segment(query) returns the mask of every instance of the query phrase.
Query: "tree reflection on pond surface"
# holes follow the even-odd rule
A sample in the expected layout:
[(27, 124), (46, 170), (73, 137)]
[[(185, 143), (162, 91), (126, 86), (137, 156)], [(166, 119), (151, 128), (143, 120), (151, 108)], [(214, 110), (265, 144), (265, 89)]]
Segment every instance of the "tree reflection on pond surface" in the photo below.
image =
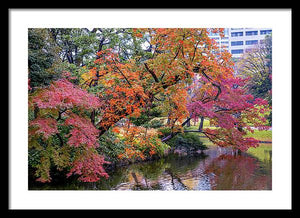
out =
[(227, 148), (212, 147), (203, 153), (196, 156), (186, 156), (170, 155), (161, 159), (147, 162), (134, 164), (124, 167), (120, 167), (109, 173), (110, 177), (95, 183), (86, 184), (75, 181), (66, 181), (62, 184), (54, 184), (42, 185), (30, 184), (29, 189), (39, 189), (60, 190), (64, 189), (69, 190), (272, 190), (272, 180), (271, 155), (265, 151), (266, 157), (263, 161), (247, 153), (237, 154)]

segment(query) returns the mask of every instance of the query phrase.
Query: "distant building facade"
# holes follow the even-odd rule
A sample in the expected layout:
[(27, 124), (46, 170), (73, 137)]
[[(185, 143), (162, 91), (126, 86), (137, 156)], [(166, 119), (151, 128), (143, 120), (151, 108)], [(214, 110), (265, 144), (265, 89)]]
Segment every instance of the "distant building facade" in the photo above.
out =
[(220, 48), (222, 50), (226, 49), (227, 50), (231, 53), (233, 58), (238, 58), (240, 57), (246, 52), (255, 46), (255, 45), (263, 43), (264, 39), (265, 39), (266, 35), (270, 35), (272, 33), (272, 29), (268, 28), (225, 28), (224, 33), (225, 36), (222, 38), (217, 34), (211, 33), (209, 36), (210, 38), (215, 40), (217, 44)]
[(228, 28), (225, 28), (224, 31), (224, 37), (222, 37), (217, 33), (210, 33), (209, 36), (211, 39), (214, 39), (218, 46), (221, 51), (226, 50), (228, 51), (229, 49), (229, 35)]
[(272, 33), (272, 29), (264, 28), (230, 28), (229, 30), (228, 28), (229, 40), (229, 50), (232, 55), (233, 58), (238, 58), (242, 56), (242, 54), (246, 52), (258, 44), (262, 44), (263, 43), (266, 36), (266, 35), (270, 35)]

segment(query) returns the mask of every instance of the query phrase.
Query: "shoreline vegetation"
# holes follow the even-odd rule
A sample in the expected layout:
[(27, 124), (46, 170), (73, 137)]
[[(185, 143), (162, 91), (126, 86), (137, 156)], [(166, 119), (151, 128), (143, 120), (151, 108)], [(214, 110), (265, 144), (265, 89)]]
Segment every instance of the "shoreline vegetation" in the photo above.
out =
[[(112, 173), (119, 168), (128, 167), (132, 165), (141, 163), (146, 164), (164, 158), (166, 158), (171, 155), (176, 155), (179, 157), (190, 157), (190, 158), (203, 155), (207, 155), (206, 154), (205, 150), (213, 149), (219, 146), (212, 143), (209, 139), (205, 137), (201, 137), (201, 134), (197, 133), (201, 141), (207, 148), (196, 150), (193, 152), (186, 152), (186, 150), (183, 150), (171, 148), (167, 152), (160, 156), (156, 155), (149, 157), (145, 158), (144, 160), (140, 159), (135, 159), (119, 160), (116, 162), (112, 162), (109, 164), (105, 164), (104, 167), (108, 174)], [(272, 130), (263, 130), (261, 131), (255, 130), (254, 133), (250, 133), (246, 136), (250, 137), (260, 140), (264, 140), (271, 143), (263, 144), (265, 143), (260, 143), (256, 148), (252, 147), (248, 149), (245, 153), (254, 157), (263, 162), (267, 162), (271, 161), (272, 157)], [(76, 179), (73, 175), (72, 178), (63, 178), (59, 172), (56, 172), (60, 175), (54, 180), (60, 179), (67, 180), (72, 179), (70, 180)], [(37, 184), (39, 188), (42, 184), (38, 184), (33, 180), (29, 180), (33, 184), (33, 188)], [(33, 177), (32, 173), (28, 174)], [(191, 126), (192, 129), (195, 126)]]
[[(167, 152), (160, 156), (155, 155), (151, 157), (147, 157), (147, 158), (143, 160), (139, 159), (124, 160), (120, 160), (107, 166), (107, 171), (111, 171), (118, 167), (122, 167), (137, 163), (153, 161), (158, 159), (163, 158), (171, 154), (175, 154), (181, 156), (193, 156), (202, 155), (205, 150), (213, 148), (218, 146), (214, 144), (204, 135), (200, 133), (193, 133), (198, 135), (199, 139), (203, 146), (202, 148), (191, 151), (187, 151), (186, 149), (182, 148), (171, 147)], [(256, 148), (252, 147), (248, 149), (245, 153), (251, 154), (261, 160), (265, 158), (262, 157), (265, 151), (272, 151), (272, 131), (271, 126), (269, 130), (259, 130), (255, 129), (253, 133), (249, 132), (247, 134), (245, 137), (252, 137), (255, 139), (259, 140), (259, 144)], [(199, 122), (197, 122), (188, 127), (183, 128), (186, 130), (197, 130), (198, 126), (199, 126)], [(218, 127), (209, 126), (209, 120), (204, 120), (203, 128), (209, 128), (214, 129)]]
[[(171, 155), (175, 155), (179, 157), (194, 157), (204, 155), (206, 155), (206, 150), (213, 149), (219, 146), (214, 144), (203, 134), (199, 133), (185, 133), (182, 135), (192, 135), (195, 137), (191, 138), (200, 144), (199, 149), (189, 150), (188, 151), (187, 147), (183, 147), (176, 145), (171, 146), (167, 151), (160, 155), (154, 155), (150, 157), (146, 157), (145, 159), (137, 158), (128, 159), (112, 161), (110, 163), (103, 166), (105, 170), (108, 174), (112, 173), (119, 168), (128, 167), (133, 164), (144, 163), (146, 164), (164, 158), (166, 158)], [(250, 155), (254, 157), (263, 162), (271, 160), (272, 150), (272, 130), (271, 128), (268, 130), (256, 130), (252, 133), (249, 131), (245, 137), (252, 137), (263, 142), (268, 142), (266, 143), (260, 143), (256, 148), (252, 147), (248, 149), (245, 153)], [(192, 123), (190, 127), (185, 127), (185, 130), (197, 130), (199, 123)], [(203, 128), (210, 128), (214, 129), (217, 127), (210, 126), (208, 120), (204, 120)], [(71, 180), (76, 179), (73, 175), (72, 178), (64, 178), (68, 180), (71, 179)], [(59, 176), (57, 177), (59, 180), (63, 177)], [(60, 172), (56, 172), (55, 174), (60, 174)], [(31, 173), (28, 175), (33, 176), (33, 174)], [(35, 185), (36, 182), (33, 182), (33, 178), (32, 181)], [(198, 137), (199, 141), (196, 140)]]

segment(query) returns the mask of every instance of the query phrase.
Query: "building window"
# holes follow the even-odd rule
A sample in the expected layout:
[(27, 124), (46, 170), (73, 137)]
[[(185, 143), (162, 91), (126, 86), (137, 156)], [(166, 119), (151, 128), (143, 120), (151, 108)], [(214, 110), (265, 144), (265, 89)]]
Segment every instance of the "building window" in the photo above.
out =
[(232, 41), (231, 44), (231, 46), (236, 46), (243, 45), (243, 41)]
[(235, 50), (231, 50), (231, 53), (234, 54), (242, 54), (243, 53), (243, 49), (237, 49)]
[(258, 35), (258, 31), (246, 31), (246, 36)]
[(258, 44), (258, 40), (248, 40), (250, 41), (246, 41), (246, 45), (251, 45)]
[(233, 37), (243, 36), (243, 32), (232, 32), (231, 35)]
[(228, 36), (228, 28), (225, 28), (224, 31), (224, 35), (227, 36)]
[(262, 35), (271, 34), (272, 32), (272, 30), (260, 30), (260, 35)]

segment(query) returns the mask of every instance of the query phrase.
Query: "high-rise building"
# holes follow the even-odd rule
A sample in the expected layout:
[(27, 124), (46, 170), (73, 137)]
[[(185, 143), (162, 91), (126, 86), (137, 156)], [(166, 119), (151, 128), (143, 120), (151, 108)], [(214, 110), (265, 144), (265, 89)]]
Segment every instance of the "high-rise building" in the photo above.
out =
[(209, 36), (211, 39), (214, 39), (218, 46), (221, 51), (225, 49), (226, 50), (230, 49), (229, 48), (229, 39), (228, 28), (225, 28), (224, 31), (224, 37), (222, 37), (218, 34), (220, 33), (210, 33)]
[(238, 58), (242, 56), (242, 54), (255, 47), (255, 45), (263, 43), (266, 35), (271, 34), (272, 30), (268, 28), (230, 28), (228, 29), (229, 41), (229, 52), (231, 53), (233, 58)]
[(233, 58), (238, 58), (242, 56), (242, 54), (253, 48), (256, 44), (262, 43), (265, 38), (265, 36), (272, 33), (272, 29), (268, 28), (225, 28), (224, 31), (224, 37), (221, 38), (219, 34), (217, 33), (211, 33), (209, 36), (210, 38), (215, 40), (220, 49), (225, 49), (229, 51), (232, 55)]

